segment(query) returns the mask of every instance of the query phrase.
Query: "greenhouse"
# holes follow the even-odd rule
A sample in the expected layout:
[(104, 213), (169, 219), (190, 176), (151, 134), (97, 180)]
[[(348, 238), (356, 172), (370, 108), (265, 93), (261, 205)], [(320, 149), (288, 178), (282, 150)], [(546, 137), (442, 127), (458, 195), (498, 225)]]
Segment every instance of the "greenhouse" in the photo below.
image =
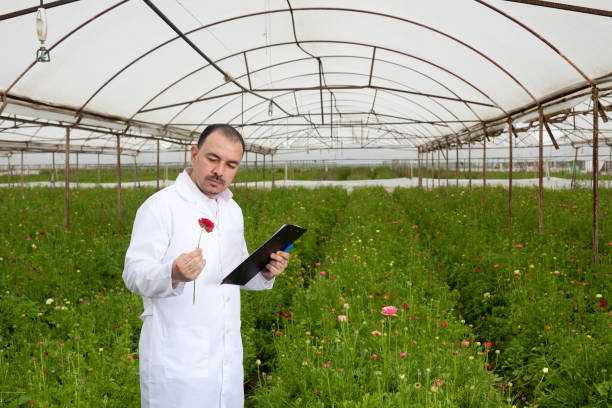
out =
[[(240, 390), (228, 389), (228, 371), (214, 362), (221, 347), (210, 339), (210, 355), (189, 354), (184, 367), (203, 357), (219, 400), (197, 399), (188, 405), (176, 396), (171, 405), (282, 407), (606, 407), (612, 404), (612, 317), (607, 302), (612, 287), (612, 4), (604, 0), (543, 0), (386, 1), (6, 0), (0, 2), (0, 192), (4, 249), (0, 252), (0, 406), (168, 406), (150, 401), (143, 368), (148, 365), (150, 351), (143, 352), (150, 303), (159, 308), (169, 300), (143, 294), (129, 285), (129, 248), (134, 247), (141, 218), (150, 197), (165, 197), (192, 179), (206, 201), (219, 192), (206, 190), (196, 181), (199, 161), (214, 139), (197, 143), (209, 125), (229, 124), (244, 142), (228, 187), (244, 218), (238, 238), (253, 252), (285, 223), (307, 228), (295, 242), (271, 290), (241, 291), (238, 302), (237, 348), (232, 360), (243, 370)], [(245, 257), (215, 262), (207, 243), (227, 235), (218, 215), (210, 213), (217, 230), (201, 223), (193, 239), (211, 265), (199, 267), (203, 278), (216, 264), (226, 274)], [(194, 277), (164, 295), (189, 299), (189, 315), (207, 325), (207, 315), (197, 313)], [(150, 387), (162, 392), (177, 380), (165, 370), (160, 383)], [(177, 259), (171, 258), (166, 279), (174, 285)], [(205, 303), (207, 284), (226, 291), (228, 285), (198, 282)], [(189, 212), (177, 210), (162, 223)]]

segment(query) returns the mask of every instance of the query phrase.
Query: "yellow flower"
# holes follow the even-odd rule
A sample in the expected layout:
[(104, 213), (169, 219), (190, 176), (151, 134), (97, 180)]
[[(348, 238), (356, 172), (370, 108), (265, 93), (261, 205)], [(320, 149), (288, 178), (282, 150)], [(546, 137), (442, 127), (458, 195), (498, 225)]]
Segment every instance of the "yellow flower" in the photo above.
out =
[(490, 296), (490, 292), (485, 292), (483, 295), (484, 298), (489, 298)]
[(469, 356), (469, 360), (474, 360), (474, 356)]
[(104, 349), (103, 348), (99, 348), (99, 352), (103, 352)]
[(495, 350), (495, 354), (500, 354), (500, 350)]
[(596, 294), (596, 296), (594, 297), (598, 298), (602, 298), (602, 294)]

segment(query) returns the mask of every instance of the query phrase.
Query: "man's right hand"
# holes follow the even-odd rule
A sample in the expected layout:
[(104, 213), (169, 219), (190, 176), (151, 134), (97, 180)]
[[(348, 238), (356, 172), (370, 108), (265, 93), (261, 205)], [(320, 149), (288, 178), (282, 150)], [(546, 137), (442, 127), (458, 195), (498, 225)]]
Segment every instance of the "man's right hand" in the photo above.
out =
[(207, 261), (202, 257), (202, 248), (196, 248), (195, 250), (189, 253), (184, 253), (178, 256), (173, 263), (172, 268), (172, 286), (174, 290), (179, 282), (187, 282), (195, 280), (202, 271)]

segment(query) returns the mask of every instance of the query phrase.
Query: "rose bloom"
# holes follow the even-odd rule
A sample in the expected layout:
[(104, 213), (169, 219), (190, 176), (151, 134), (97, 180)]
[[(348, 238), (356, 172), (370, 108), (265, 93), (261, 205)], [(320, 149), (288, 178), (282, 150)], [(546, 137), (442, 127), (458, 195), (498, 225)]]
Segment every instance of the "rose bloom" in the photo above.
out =
[(470, 344), (471, 343), (467, 340), (463, 340), (461, 343), (462, 346), (464, 347), (468, 347)]
[(399, 358), (404, 358), (408, 355), (404, 352), (400, 352), (399, 356), (401, 357)]
[(397, 308), (393, 306), (385, 306), (387, 307), (383, 307), (381, 313), (388, 316), (397, 316)]
[(347, 321), (347, 316), (345, 315), (338, 315), (338, 320), (339, 322), (343, 322)]
[(372, 331), (371, 334), (375, 336), (381, 336), (382, 334), (381, 332), (377, 331)]
[(379, 357), (375, 354), (374, 354), (370, 357), (374, 360), (375, 360)]
[(207, 233), (209, 233), (213, 231), (214, 227), (214, 223), (210, 220), (206, 218), (202, 218), (198, 220), (200, 227), (205, 229)]

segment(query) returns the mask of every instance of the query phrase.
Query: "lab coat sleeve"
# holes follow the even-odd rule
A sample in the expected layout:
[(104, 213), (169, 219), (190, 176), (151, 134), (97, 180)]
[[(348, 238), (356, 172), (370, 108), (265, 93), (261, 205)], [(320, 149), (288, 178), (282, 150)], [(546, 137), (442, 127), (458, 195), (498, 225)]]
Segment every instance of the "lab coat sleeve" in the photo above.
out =
[(157, 298), (176, 296), (181, 294), (185, 285), (182, 281), (174, 290), (172, 287), (171, 273), (173, 260), (163, 263), (162, 262), (168, 248), (170, 239), (170, 228), (163, 220), (169, 217), (162, 217), (154, 202), (147, 201), (139, 209), (136, 215), (132, 232), (130, 245), (126, 254), (123, 276), (123, 280), (129, 290), (144, 297)]
[[(266, 280), (261, 273), (256, 274), (251, 280), (241, 287), (241, 289), (248, 290), (261, 290), (272, 289), (275, 279), (275, 277), (270, 280)], [(246, 259), (249, 255), (245, 240), (243, 237), (242, 242), (242, 260)]]

